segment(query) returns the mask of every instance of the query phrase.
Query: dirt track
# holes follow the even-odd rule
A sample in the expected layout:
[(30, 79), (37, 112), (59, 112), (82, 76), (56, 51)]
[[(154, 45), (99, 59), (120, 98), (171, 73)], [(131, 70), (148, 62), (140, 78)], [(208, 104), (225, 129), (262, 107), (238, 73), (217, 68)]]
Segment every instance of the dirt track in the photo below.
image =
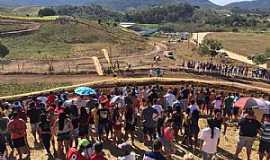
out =
[[(34, 95), (47, 92), (61, 90), (65, 89), (66, 90), (71, 90), (77, 87), (82, 86), (103, 87), (123, 86), (130, 85), (149, 85), (153, 84), (170, 85), (175, 85), (192, 84), (202, 86), (216, 87), (222, 89), (227, 88), (225, 89), (232, 90), (238, 90), (244, 93), (251, 92), (257, 92), (257, 91), (266, 93), (270, 94), (270, 86), (266, 87), (268, 85), (263, 86), (252, 84), (246, 84), (239, 82), (234, 82), (222, 80), (219, 79), (213, 80), (198, 78), (143, 78), (114, 78), (106, 77), (96, 78), (95, 80), (91, 80), (90, 76), (89, 75), (89, 80), (85, 79), (85, 83), (78, 84), (71, 86), (65, 87), (61, 87), (48, 90), (29, 93), (14, 96), (0, 97), (0, 99), (5, 99), (23, 97), (31, 95)], [(60, 77), (64, 79), (66, 78), (71, 79), (70, 75), (65, 77)], [(61, 81), (58, 77), (52, 77)]]
[(26, 25), (27, 23), (27, 29), (15, 30), (13, 30), (5, 32), (0, 32), (0, 36), (3, 37), (14, 35), (19, 35), (29, 33), (31, 33), (40, 29), (41, 25), (40, 23), (32, 22), (27, 22), (16, 20), (1, 20), (0, 18), (0, 22), (3, 24), (9, 24)]

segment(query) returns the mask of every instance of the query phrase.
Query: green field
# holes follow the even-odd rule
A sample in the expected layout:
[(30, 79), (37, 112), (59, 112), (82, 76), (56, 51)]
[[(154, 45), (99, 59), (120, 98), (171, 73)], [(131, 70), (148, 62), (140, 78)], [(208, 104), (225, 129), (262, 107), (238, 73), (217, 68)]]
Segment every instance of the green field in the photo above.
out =
[(11, 15), (0, 15), (0, 18), (3, 19), (10, 19), (21, 20), (36, 21), (51, 21), (55, 20), (61, 16), (46, 16), (42, 17), (32, 16), (26, 17), (28, 16), (19, 16), (13, 15), (15, 16)]
[(264, 53), (267, 48), (270, 48), (270, 33), (246, 33), (242, 32), (238, 33), (233, 33), (221, 32), (219, 33), (212, 33), (208, 35), (207, 34), (207, 38), (219, 40), (223, 45), (226, 50), (232, 51), (239, 54), (247, 56), (251, 56), (257, 54)]
[(59, 87), (68, 86), (72, 84), (68, 83), (43, 83), (35, 82), (37, 83), (25, 84), (10, 83), (8, 84), (0, 84), (0, 97), (2, 96), (6, 96), (19, 94), (31, 92), (43, 90)]
[[(2, 37), (1, 42), (9, 48), (10, 53), (6, 58), (33, 59), (40, 59), (45, 57), (62, 58), (67, 58), (73, 55), (76, 50), (90, 50), (93, 44), (101, 46), (100, 50), (101, 49), (108, 46), (108, 44), (112, 46), (118, 46), (125, 47), (130, 50), (138, 48), (144, 48), (146, 45), (144, 39), (139, 37), (134, 34), (122, 31), (119, 27), (108, 27), (102, 26), (92, 21), (87, 21), (87, 23), (85, 24), (71, 22), (66, 24), (59, 24), (52, 22), (42, 23), (40, 30), (30, 34), (18, 36), (14, 36), (3, 38)], [(102, 44), (106, 44), (107, 45), (102, 47)]]
[(9, 25), (10, 24), (6, 25), (1, 25), (0, 23), (0, 32), (12, 31), (16, 30), (27, 29), (27, 26), (25, 25), (21, 25), (17, 24)]

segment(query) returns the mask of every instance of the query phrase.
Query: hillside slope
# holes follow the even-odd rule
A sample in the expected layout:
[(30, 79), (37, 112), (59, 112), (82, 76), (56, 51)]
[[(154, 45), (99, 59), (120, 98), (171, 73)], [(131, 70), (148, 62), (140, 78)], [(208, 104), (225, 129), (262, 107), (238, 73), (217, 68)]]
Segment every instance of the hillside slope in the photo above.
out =
[(3, 38), (2, 37), (1, 42), (9, 48), (10, 52), (7, 58), (22, 59), (26, 58), (29, 59), (38, 59), (46, 57), (61, 58), (88, 56), (88, 54), (93, 53), (97, 54), (101, 47), (118, 46), (124, 46), (132, 50), (138, 50), (138, 48), (145, 49), (143, 48), (147, 45), (144, 39), (134, 34), (122, 31), (119, 27), (115, 27), (104, 25), (100, 25), (96, 22), (92, 21), (87, 21), (83, 23), (85, 24), (70, 22), (72, 23), (59, 24), (54, 22), (50, 22), (42, 23), (40, 30), (33, 33), (19, 36), (14, 36)]
[(26, 5), (39, 5), (46, 6), (67, 5), (86, 5), (91, 3), (98, 4), (114, 9), (119, 10), (131, 8), (145, 7), (146, 6), (159, 5), (164, 4), (162, 5), (181, 3), (188, 3), (194, 5), (211, 7), (215, 7), (217, 6), (208, 0), (79, 0), (81, 1), (75, 0), (22, 0), (0, 0), (0, 4), (7, 5), (19, 6)]
[(233, 7), (238, 7), (244, 9), (270, 9), (270, 0), (256, 0), (252, 1), (248, 1), (238, 2), (232, 3), (227, 5), (226, 7), (232, 8)]

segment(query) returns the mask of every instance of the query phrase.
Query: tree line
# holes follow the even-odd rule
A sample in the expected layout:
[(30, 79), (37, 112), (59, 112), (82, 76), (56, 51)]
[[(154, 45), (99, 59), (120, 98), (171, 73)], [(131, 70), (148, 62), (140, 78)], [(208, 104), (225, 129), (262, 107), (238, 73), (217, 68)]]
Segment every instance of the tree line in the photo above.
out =
[(159, 6), (151, 7), (147, 9), (141, 10), (136, 10), (126, 13), (126, 19), (129, 21), (134, 21), (140, 23), (164, 23), (169, 22), (186, 21), (190, 19), (194, 13), (195, 7), (192, 6), (188, 4), (179, 4), (177, 5)]
[(40, 16), (56, 15), (64, 15), (87, 18), (91, 19), (100, 20), (106, 20), (118, 22), (124, 21), (128, 22), (132, 22), (150, 24), (159, 24), (160, 28), (159, 29), (168, 32), (173, 32), (186, 31), (190, 32), (209, 31), (232, 31), (236, 32), (243, 28), (246, 29), (266, 30), (270, 27), (270, 23), (267, 16), (270, 16), (262, 11), (261, 14), (252, 12), (242, 12), (233, 10), (230, 12), (224, 12), (219, 10), (211, 9), (201, 8), (197, 6), (191, 6), (190, 4), (180, 3), (181, 4), (155, 6), (142, 9), (136, 9), (129, 11), (123, 12), (119, 12), (106, 9), (101, 6), (97, 5), (81, 6), (60, 6), (54, 7), (49, 9), (47, 8), (40, 10)]

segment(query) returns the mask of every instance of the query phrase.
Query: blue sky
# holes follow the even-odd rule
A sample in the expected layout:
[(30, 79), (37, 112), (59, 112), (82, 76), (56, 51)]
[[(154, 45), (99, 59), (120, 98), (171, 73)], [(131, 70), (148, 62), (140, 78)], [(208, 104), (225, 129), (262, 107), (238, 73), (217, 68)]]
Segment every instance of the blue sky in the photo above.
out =
[[(248, 1), (248, 0), (209, 0), (217, 4), (219, 4), (219, 5), (224, 5), (232, 2), (238, 2), (238, 1)], [(250, 0), (249, 1), (250, 1)]]

